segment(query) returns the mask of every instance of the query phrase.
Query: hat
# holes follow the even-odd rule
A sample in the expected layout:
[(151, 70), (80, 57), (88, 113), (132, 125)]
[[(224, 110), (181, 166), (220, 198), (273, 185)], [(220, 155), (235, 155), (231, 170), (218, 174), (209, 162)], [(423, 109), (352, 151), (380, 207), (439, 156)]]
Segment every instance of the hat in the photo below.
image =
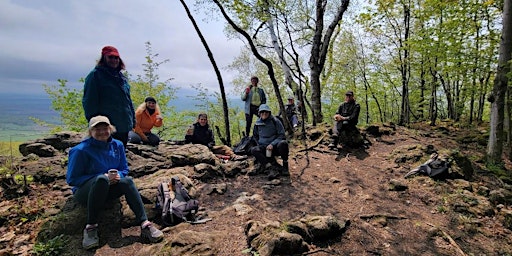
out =
[(267, 111), (267, 112), (271, 112), (270, 108), (269, 106), (265, 104), (261, 104), (259, 107), (258, 112)]
[(89, 128), (95, 127), (97, 125), (101, 123), (105, 123), (109, 125), (111, 125), (109, 119), (105, 116), (104, 116), (98, 115), (100, 116), (96, 116), (90, 119), (89, 124)]
[(354, 95), (353, 91), (350, 90), (346, 92), (345, 95), (348, 96), (353, 96)]
[(156, 103), (156, 99), (152, 97), (146, 97), (144, 102), (151, 102)]
[(115, 47), (111, 46), (104, 46), (102, 50), (102, 56), (117, 56), (119, 57), (120, 55), (118, 51)]
[(289, 100), (293, 100), (295, 98), (293, 96), (289, 96), (288, 99)]

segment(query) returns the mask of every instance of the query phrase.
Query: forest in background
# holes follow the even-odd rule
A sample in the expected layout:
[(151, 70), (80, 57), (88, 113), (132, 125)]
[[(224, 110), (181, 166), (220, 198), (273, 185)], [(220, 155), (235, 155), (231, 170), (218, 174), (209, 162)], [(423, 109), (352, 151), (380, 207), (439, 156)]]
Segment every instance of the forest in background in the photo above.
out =
[[(213, 3), (196, 2), (196, 12), (207, 11), (212, 18), (223, 17), (227, 23), (225, 31), (231, 36), (247, 42), (247, 46), (228, 68), (239, 75), (231, 82), (235, 88), (235, 94), (242, 91), (252, 75), (260, 77), (260, 85), (267, 92), (271, 108), (276, 112), (283, 107), (283, 100), (292, 95), (306, 104), (309, 118), (304, 124), (327, 123), (343, 99), (346, 90), (353, 90), (361, 106), (360, 125), (391, 122), (406, 126), (413, 122), (427, 122), (434, 127), (439, 119), (451, 119), (463, 126), (470, 126), (491, 120), (489, 99), (493, 101), (493, 82), (499, 69), (500, 36), (504, 30), (503, 22), (511, 1), (397, 1), (385, 0), (362, 2), (346, 0), (334, 3), (319, 0), (311, 2), (289, 1), (213, 1)], [(148, 41), (146, 47), (148, 55), (143, 65), (145, 74), (134, 77), (129, 74), (134, 104), (141, 102), (146, 95), (155, 95), (167, 116), (167, 123), (158, 131), (163, 138), (172, 138), (182, 134), (182, 127), (193, 121), (197, 113), (179, 112), (165, 106), (175, 95), (175, 88), (170, 84), (171, 79), (161, 81), (156, 70), (168, 60), (158, 61)], [(181, 1), (208, 53), (213, 66), (218, 75), (220, 94), (199, 85), (193, 88), (198, 92), (196, 98), (205, 103), (195, 107), (209, 114), (210, 122), (219, 127), (217, 139), (225, 137), (234, 142), (238, 141), (244, 126), (242, 108), (227, 108), (222, 75), (215, 63), (215, 54), (209, 51), (208, 42), (201, 35), (200, 27), (185, 2)], [(60, 80), (58, 85), (43, 85), (53, 102), (53, 108), (60, 113), (63, 125), (53, 129), (84, 130), (86, 125), (81, 106), (81, 91), (68, 88), (65, 80)], [(506, 117), (511, 117), (508, 105)], [(510, 72), (510, 61), (506, 66)], [(510, 129), (507, 122), (504, 129)]]

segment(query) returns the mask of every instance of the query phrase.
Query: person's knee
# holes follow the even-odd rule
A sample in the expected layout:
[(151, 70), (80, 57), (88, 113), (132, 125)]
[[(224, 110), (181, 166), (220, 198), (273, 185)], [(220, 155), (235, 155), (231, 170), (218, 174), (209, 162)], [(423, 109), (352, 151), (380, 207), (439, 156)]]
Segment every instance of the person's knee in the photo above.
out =
[(107, 176), (103, 174), (101, 174), (97, 176), (96, 179), (96, 183), (104, 182), (108, 184), (109, 182), (109, 180)]

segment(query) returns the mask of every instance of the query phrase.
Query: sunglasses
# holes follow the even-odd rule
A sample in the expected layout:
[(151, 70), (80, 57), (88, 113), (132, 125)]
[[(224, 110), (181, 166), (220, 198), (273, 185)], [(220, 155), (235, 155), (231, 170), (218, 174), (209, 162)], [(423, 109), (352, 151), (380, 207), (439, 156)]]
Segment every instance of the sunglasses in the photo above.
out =
[(111, 55), (106, 57), (109, 59), (119, 59), (119, 56), (115, 56)]

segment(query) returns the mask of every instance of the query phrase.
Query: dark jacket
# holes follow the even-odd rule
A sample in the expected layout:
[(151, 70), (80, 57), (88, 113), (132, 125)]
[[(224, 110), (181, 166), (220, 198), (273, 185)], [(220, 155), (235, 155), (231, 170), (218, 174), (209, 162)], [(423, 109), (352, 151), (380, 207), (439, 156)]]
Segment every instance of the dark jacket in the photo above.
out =
[(349, 101), (351, 102), (345, 102), (341, 104), (340, 105), (336, 114), (339, 114), (344, 117), (348, 117), (348, 121), (350, 126), (356, 126), (358, 122), (358, 120), (360, 109), (360, 105), (354, 101)]
[(273, 116), (271, 114), (267, 119), (263, 120), (259, 117), (254, 126), (253, 136), (259, 145), (267, 147), (271, 143), (275, 148), (279, 142), (286, 139), (285, 132), (284, 128), (281, 122)]
[(185, 143), (201, 144), (206, 146), (210, 148), (214, 146), (215, 145), (215, 141), (214, 136), (212, 129), (209, 128), (209, 123), (202, 127), (199, 123), (195, 123), (190, 126), (189, 127), (185, 136)]
[(84, 92), (82, 100), (85, 116), (88, 121), (94, 116), (101, 115), (108, 117), (111, 122), (116, 128), (117, 132), (130, 132), (135, 126), (136, 119), (133, 104), (130, 95), (130, 86), (126, 78), (121, 72), (114, 69), (102, 66), (96, 66), (88, 75), (85, 80), (84, 87)]

